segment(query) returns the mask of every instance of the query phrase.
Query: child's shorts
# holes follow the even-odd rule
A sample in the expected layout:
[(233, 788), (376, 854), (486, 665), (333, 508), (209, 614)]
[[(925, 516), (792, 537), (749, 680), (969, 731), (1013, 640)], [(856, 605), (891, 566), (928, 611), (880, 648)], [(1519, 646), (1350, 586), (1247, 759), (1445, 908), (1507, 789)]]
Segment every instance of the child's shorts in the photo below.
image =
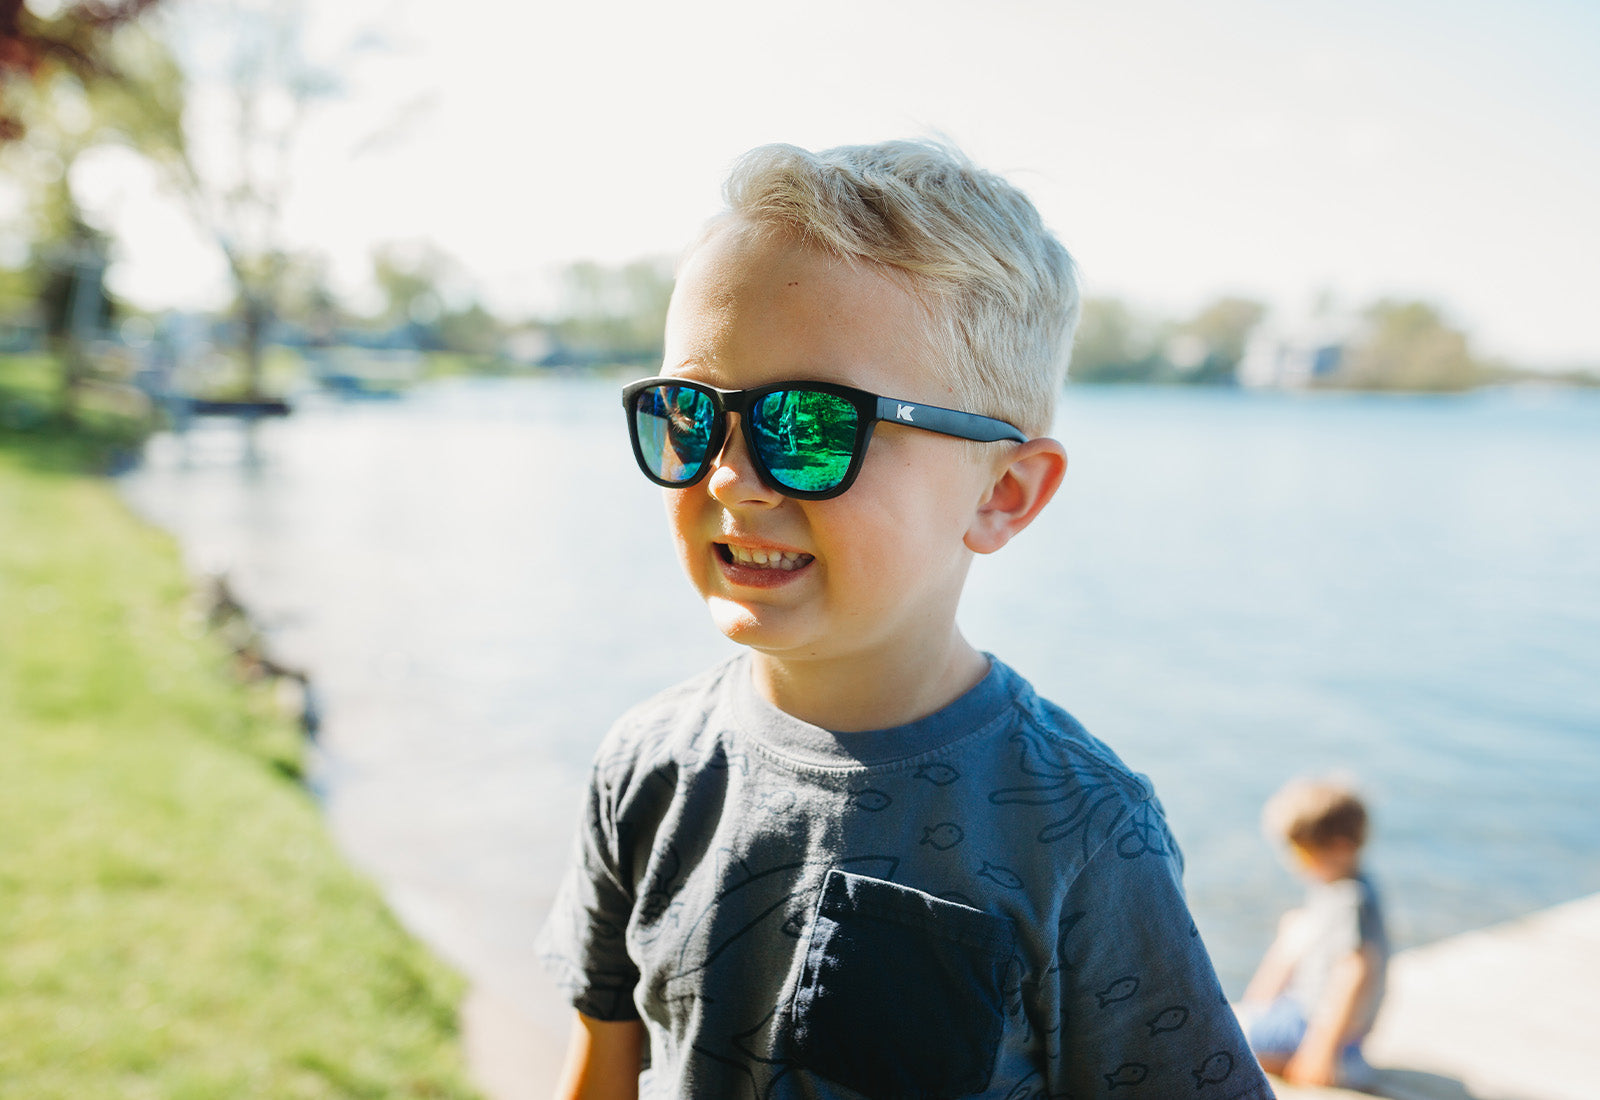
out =
[(1259, 1055), (1288, 1057), (1296, 1051), (1304, 1038), (1308, 1023), (1305, 1013), (1297, 1001), (1287, 997), (1280, 997), (1265, 1005), (1252, 1004), (1235, 1006), (1247, 1041), (1252, 1051)]
[[(1259, 1056), (1287, 1058), (1298, 1049), (1305, 1036), (1308, 1024), (1306, 1013), (1298, 1002), (1288, 997), (1280, 997), (1266, 1005), (1236, 1005), (1235, 1009), (1250, 1049)], [(1374, 1072), (1363, 1057), (1358, 1040), (1349, 1044), (1341, 1054), (1337, 1082), (1340, 1086), (1360, 1090), (1373, 1084)]]

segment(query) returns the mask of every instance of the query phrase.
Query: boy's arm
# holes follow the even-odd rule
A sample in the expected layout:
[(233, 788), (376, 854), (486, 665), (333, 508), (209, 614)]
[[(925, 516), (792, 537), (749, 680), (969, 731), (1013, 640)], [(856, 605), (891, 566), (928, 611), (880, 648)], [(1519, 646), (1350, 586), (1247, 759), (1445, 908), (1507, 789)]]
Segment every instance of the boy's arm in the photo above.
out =
[(1304, 911), (1291, 909), (1280, 921), (1278, 934), (1264, 955), (1242, 998), (1242, 1003), (1251, 1004), (1272, 1002), (1287, 986), (1303, 950), (1303, 936), (1299, 934), (1303, 925)]
[(1328, 987), (1320, 1003), (1313, 1008), (1306, 1033), (1295, 1053), (1285, 1065), (1282, 1075), (1289, 1083), (1305, 1085), (1331, 1085), (1335, 1083), (1340, 1055), (1349, 1038), (1350, 1029), (1364, 994), (1375, 979), (1378, 965), (1375, 947), (1367, 946), (1351, 953), (1338, 963), (1330, 976)]
[(555, 1093), (555, 1100), (636, 1100), (644, 1037), (643, 1023), (638, 1020), (609, 1022), (576, 1013), (562, 1075)]

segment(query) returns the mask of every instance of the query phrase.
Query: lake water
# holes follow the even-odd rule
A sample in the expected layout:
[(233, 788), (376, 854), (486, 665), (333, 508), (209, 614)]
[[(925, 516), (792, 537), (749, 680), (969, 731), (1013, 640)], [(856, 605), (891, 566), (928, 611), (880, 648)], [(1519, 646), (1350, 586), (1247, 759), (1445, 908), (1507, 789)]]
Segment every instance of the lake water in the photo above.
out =
[[(1187, 856), (1190, 900), (1229, 992), (1238, 993), (1297, 885), (1257, 831), (1260, 803), (1289, 776), (1344, 769), (1358, 778), (1376, 813), (1371, 858), (1400, 945), (1418, 944), (1600, 889), (1600, 394), (1531, 390), (1434, 398), (1069, 388), (1056, 427), (1072, 458), (1065, 488), (1032, 529), (974, 570), (961, 615), (969, 639), (1000, 654), (1155, 781)], [(268, 628), (278, 656), (312, 671), (326, 718), (318, 778), (334, 833), (353, 860), (376, 878), (404, 919), (474, 978), (552, 1023), (562, 1015), (529, 948), (564, 862), (591, 750), (620, 709), (732, 652), (676, 569), (656, 491), (632, 466), (614, 377), (451, 381), (384, 403), (305, 402), (290, 419), (248, 428), (219, 422), (156, 438), (122, 486), (136, 509), (176, 534), (195, 568), (222, 569)]]

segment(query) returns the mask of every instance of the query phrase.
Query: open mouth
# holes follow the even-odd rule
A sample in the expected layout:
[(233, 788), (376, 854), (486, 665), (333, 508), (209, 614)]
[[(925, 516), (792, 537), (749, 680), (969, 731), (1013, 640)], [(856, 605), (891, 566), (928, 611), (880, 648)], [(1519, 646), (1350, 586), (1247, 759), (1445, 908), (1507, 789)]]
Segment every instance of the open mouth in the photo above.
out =
[(791, 572), (804, 567), (815, 559), (811, 554), (741, 547), (718, 543), (717, 551), (724, 562), (745, 569)]

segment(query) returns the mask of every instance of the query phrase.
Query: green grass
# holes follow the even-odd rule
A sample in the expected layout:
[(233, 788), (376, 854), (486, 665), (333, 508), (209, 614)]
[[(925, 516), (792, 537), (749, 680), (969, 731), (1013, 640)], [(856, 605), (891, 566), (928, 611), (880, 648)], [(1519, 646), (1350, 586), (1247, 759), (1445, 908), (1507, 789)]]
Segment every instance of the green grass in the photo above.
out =
[[(105, 423), (68, 431), (47, 415), (23, 431), (0, 424), (0, 1098), (468, 1097), (455, 1017), (462, 984), (397, 926), (374, 888), (341, 861), (313, 802), (295, 779), (300, 760), (297, 732), (264, 687), (238, 683), (222, 646), (198, 626), (176, 548), (130, 515), (107, 482), (88, 473), (129, 442), (127, 426)], [(26, 370), (0, 359), (0, 412), (36, 391)]]

